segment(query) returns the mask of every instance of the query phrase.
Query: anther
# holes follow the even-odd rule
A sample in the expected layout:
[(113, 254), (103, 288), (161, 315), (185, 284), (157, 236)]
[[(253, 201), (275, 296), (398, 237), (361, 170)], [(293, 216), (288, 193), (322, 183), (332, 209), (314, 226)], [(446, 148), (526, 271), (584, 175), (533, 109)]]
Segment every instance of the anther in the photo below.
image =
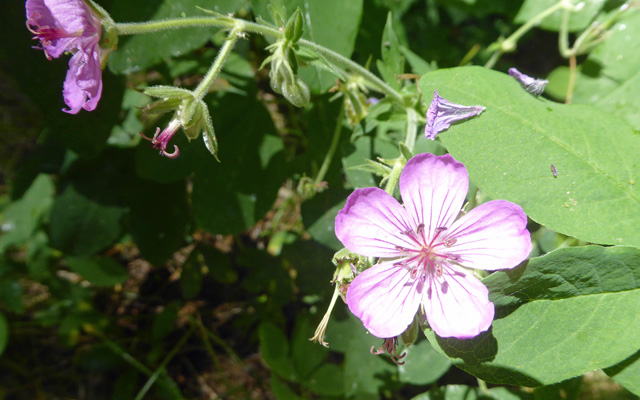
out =
[(457, 244), (457, 239), (454, 237), (449, 237), (443, 241), (444, 246), (447, 247), (452, 247), (456, 242)]

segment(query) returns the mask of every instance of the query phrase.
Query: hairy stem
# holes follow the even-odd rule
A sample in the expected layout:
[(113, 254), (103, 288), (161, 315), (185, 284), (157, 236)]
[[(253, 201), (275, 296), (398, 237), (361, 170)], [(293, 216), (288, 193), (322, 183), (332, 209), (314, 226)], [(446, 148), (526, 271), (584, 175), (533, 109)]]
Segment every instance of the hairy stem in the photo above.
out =
[(241, 32), (241, 30), (235, 27), (229, 34), (218, 54), (214, 62), (205, 76), (194, 91), (194, 96), (201, 100), (207, 92), (219, 74), (226, 60), (237, 41)]
[(572, 5), (571, 0), (561, 0), (556, 3), (535, 16), (524, 24), (500, 44), (500, 48), (494, 52), (489, 61), (484, 66), (488, 68), (492, 68), (501, 56), (506, 52), (515, 50), (517, 43), (520, 38), (544, 19), (558, 10), (563, 9), (569, 9)]
[[(217, 27), (229, 29), (238, 29), (239, 31), (257, 34), (277, 39), (284, 39), (284, 34), (280, 30), (244, 20), (230, 17), (193, 17), (134, 23), (116, 23), (115, 28), (116, 33), (120, 36), (151, 33), (165, 30), (195, 27)], [(368, 86), (385, 94), (401, 104), (405, 103), (402, 95), (392, 88), (379, 78), (365, 68), (345, 57), (325, 47), (304, 39), (300, 39), (297, 44), (302, 47), (313, 49), (329, 61), (341, 67), (349, 70), (361, 76), (366, 81)]]
[(570, 70), (569, 80), (568, 85), (567, 92), (565, 100), (565, 104), (571, 104), (573, 94), (575, 86), (575, 81), (577, 70), (576, 56), (572, 53), (569, 58)]
[(332, 140), (330, 147), (324, 159), (320, 169), (314, 181), (316, 185), (322, 182), (327, 172), (332, 160), (338, 145), (342, 129), (342, 125), (344, 117), (344, 103), (340, 108), (339, 114), (337, 118)]

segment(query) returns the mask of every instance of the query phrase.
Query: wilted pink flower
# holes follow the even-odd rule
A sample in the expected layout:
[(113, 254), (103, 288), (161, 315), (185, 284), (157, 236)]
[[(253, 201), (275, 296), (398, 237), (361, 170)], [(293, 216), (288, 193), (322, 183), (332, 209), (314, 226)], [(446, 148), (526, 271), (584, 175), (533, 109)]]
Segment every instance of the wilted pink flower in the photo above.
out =
[(509, 75), (517, 80), (525, 90), (537, 96), (543, 93), (547, 84), (550, 82), (547, 80), (536, 79), (520, 72), (515, 68), (510, 68), (508, 71)]
[(347, 249), (356, 253), (381, 259), (379, 263), (358, 275), (351, 283), (347, 293), (347, 303), (351, 311), (360, 318), (371, 334), (381, 338), (390, 338), (400, 335), (412, 322), (416, 313), (421, 309), (431, 327), (440, 337), (470, 338), (489, 328), (494, 316), (494, 306), (488, 299), (488, 290), (468, 269), (496, 270), (512, 268), (528, 257), (531, 247), (530, 235), (526, 229), (527, 219), (521, 207), (508, 201), (496, 200), (485, 203), (457, 219), (468, 190), (468, 177), (465, 166), (448, 155), (438, 157), (431, 154), (420, 154), (410, 159), (402, 173), (399, 185), (404, 207), (391, 196), (379, 188), (356, 189), (349, 197), (345, 206), (337, 215), (335, 227), (336, 235)]
[(175, 144), (173, 153), (168, 153), (166, 150), (169, 142), (181, 126), (179, 119), (173, 118), (164, 130), (160, 131), (160, 128), (157, 128), (153, 138), (149, 138), (140, 131), (140, 135), (145, 139), (151, 142), (154, 149), (159, 150), (160, 154), (169, 158), (176, 158), (180, 155), (179, 149)]
[(427, 139), (434, 140), (438, 133), (449, 128), (452, 123), (460, 120), (467, 119), (480, 114), (486, 109), (482, 106), (465, 106), (453, 103), (439, 96), (436, 90), (432, 101), (428, 109), (426, 116), (427, 121), (425, 128), (425, 134)]
[(83, 0), (27, 0), (25, 5), (27, 21), (27, 26), (34, 35), (34, 39), (39, 39), (41, 47), (48, 59), (56, 58), (66, 52), (73, 54), (69, 62), (69, 69), (64, 82), (63, 93), (64, 99), (69, 109), (64, 111), (75, 115), (82, 108), (88, 111), (94, 110), (100, 98), (102, 89), (101, 64), (108, 51), (101, 48), (99, 44), (102, 32), (102, 23), (99, 16)]

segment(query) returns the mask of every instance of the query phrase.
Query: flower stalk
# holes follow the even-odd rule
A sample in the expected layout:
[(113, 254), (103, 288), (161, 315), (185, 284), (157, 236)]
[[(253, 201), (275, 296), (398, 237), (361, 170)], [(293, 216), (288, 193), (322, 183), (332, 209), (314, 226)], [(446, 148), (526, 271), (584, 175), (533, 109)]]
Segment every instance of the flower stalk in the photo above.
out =
[(486, 68), (493, 68), (501, 56), (505, 53), (514, 51), (516, 49), (518, 40), (534, 27), (538, 25), (543, 20), (558, 10), (563, 9), (567, 12), (573, 9), (573, 5), (572, 0), (561, 0), (543, 11), (525, 23), (506, 39), (502, 40), (499, 44), (499, 46), (492, 55), (488, 62), (485, 65)]
[[(233, 29), (277, 39), (284, 39), (284, 33), (277, 29), (236, 18), (216, 15), (214, 16), (181, 18), (137, 23), (115, 23), (115, 30), (119, 36), (151, 33), (165, 30), (196, 27), (216, 27)], [(401, 94), (389, 86), (382, 80), (362, 66), (343, 56), (325, 47), (301, 38), (297, 43), (300, 47), (304, 47), (314, 50), (328, 60), (343, 68), (350, 70), (362, 77), (370, 88), (384, 93), (398, 103), (404, 105), (404, 99)]]
[(239, 25), (236, 25), (231, 31), (227, 37), (216, 58), (206, 75), (193, 92), (195, 98), (201, 101), (215, 81), (228, 57), (243, 31)]

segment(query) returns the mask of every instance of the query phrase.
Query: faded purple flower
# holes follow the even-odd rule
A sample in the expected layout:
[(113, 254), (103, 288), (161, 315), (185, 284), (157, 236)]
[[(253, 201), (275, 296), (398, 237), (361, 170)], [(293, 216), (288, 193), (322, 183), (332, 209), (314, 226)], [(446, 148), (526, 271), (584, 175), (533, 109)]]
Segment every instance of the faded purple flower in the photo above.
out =
[(156, 132), (152, 138), (148, 137), (141, 132), (140, 131), (140, 135), (145, 139), (151, 142), (154, 149), (159, 150), (160, 155), (165, 156), (169, 158), (176, 158), (180, 155), (179, 148), (175, 144), (173, 153), (168, 153), (166, 150), (169, 142), (181, 126), (179, 119), (173, 118), (164, 130), (160, 131), (160, 127), (156, 129)]
[(99, 43), (101, 39), (102, 29), (102, 23), (99, 16), (83, 0), (26, 0), (26, 7), (27, 26), (34, 35), (34, 39), (39, 39), (41, 47), (48, 59), (57, 58), (67, 51), (73, 54), (69, 62), (69, 69), (64, 82), (63, 93), (65, 102), (69, 108), (63, 111), (73, 114), (77, 113), (83, 108), (89, 112), (96, 108), (102, 92), (101, 63), (109, 51), (101, 48)]
[(536, 79), (520, 72), (515, 68), (510, 68), (508, 71), (509, 75), (516, 79), (521, 85), (524, 89), (533, 94), (537, 96), (543, 93), (547, 84), (550, 82), (547, 80)]
[(356, 189), (349, 197), (345, 206), (337, 215), (335, 226), (336, 235), (348, 250), (365, 256), (380, 257), (380, 262), (357, 276), (349, 286), (346, 300), (350, 309), (373, 335), (382, 338), (392, 338), (401, 334), (412, 323), (417, 312), (422, 311), (431, 327), (440, 337), (471, 338), (490, 328), (494, 315), (494, 307), (488, 298), (488, 290), (468, 269), (495, 270), (513, 268), (527, 257), (531, 249), (530, 235), (526, 229), (527, 218), (520, 206), (504, 200), (495, 200), (482, 204), (457, 220), (468, 190), (468, 176), (465, 166), (448, 155), (421, 154), (412, 158), (407, 164), (400, 178), (400, 193), (405, 207), (380, 188)]
[(467, 119), (480, 114), (486, 109), (482, 106), (465, 106), (453, 103), (439, 96), (436, 90), (432, 101), (427, 111), (426, 118), (425, 134), (427, 139), (434, 140), (438, 133), (449, 128), (452, 123), (461, 120)]

